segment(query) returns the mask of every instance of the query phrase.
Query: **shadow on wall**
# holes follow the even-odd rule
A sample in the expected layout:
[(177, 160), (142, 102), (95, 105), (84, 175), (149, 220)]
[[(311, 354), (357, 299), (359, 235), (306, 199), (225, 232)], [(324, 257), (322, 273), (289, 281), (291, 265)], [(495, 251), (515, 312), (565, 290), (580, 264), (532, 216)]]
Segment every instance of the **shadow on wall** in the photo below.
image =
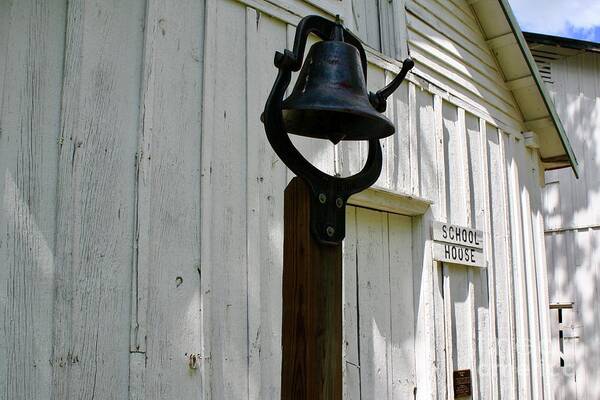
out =
[[(573, 399), (582, 398), (582, 393), (587, 393), (588, 398), (599, 398), (600, 386), (593, 381), (600, 373), (600, 315), (598, 295), (600, 279), (598, 265), (600, 253), (600, 214), (596, 205), (600, 199), (600, 178), (596, 172), (600, 167), (600, 79), (598, 75), (600, 68), (600, 55), (585, 53), (552, 63), (554, 84), (549, 86), (558, 111), (580, 163), (581, 178), (577, 181), (569, 169), (547, 172), (544, 206), (549, 275), (549, 293), (551, 302), (575, 302), (571, 322), (568, 310), (564, 312), (566, 325), (572, 325), (574, 329), (563, 331), (566, 337), (579, 336), (579, 339), (565, 339), (564, 356), (565, 366), (553, 365), (555, 391), (562, 396), (557, 398)], [(556, 321), (558, 313), (553, 311), (551, 318)], [(556, 339), (551, 346), (558, 347)]]

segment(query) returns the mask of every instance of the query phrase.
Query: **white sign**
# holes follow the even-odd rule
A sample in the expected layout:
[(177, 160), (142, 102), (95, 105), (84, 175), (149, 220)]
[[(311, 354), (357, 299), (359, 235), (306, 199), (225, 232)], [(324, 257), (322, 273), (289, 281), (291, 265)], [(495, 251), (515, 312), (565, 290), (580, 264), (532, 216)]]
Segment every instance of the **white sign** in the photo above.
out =
[(479, 267), (484, 267), (485, 265), (483, 250), (449, 243), (433, 242), (433, 256), (434, 260), (444, 262), (465, 265)]
[(483, 232), (478, 230), (463, 227), (435, 221), (433, 224), (433, 240), (438, 241), (457, 244), (470, 247), (474, 247), (479, 249), (483, 249)]
[(457, 264), (481, 267), (485, 267), (485, 262), (483, 248), (483, 232), (478, 230), (435, 221), (433, 224), (433, 258), (438, 261)]

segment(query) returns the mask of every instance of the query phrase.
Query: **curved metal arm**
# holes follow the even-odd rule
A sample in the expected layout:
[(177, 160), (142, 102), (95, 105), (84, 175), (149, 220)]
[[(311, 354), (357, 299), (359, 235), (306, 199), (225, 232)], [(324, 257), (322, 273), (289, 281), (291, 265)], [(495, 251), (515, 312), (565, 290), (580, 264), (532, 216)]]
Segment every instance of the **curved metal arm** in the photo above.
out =
[(401, 70), (395, 78), (386, 86), (375, 93), (369, 93), (369, 99), (371, 103), (376, 110), (380, 112), (384, 112), (386, 110), (387, 104), (386, 100), (400, 85), (404, 80), (409, 71), (414, 67), (414, 61), (409, 57), (403, 61), (403, 65)]

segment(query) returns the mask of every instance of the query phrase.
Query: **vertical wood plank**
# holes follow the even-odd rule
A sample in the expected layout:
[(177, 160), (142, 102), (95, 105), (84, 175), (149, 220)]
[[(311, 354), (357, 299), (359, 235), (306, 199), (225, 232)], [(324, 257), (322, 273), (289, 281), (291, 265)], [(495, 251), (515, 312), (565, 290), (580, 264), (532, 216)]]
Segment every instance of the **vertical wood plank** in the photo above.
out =
[[(563, 398), (576, 397), (578, 386), (576, 378), (578, 363), (576, 348), (574, 340), (565, 340), (563, 336), (563, 341), (562, 354), (564, 362), (564, 367), (559, 371), (562, 375)], [(565, 337), (574, 336), (575, 332), (574, 327), (579, 324), (579, 318), (581, 306), (581, 294), (575, 289), (574, 285), (567, 285), (562, 292), (564, 296), (562, 302), (574, 302), (572, 310), (563, 312), (563, 333)], [(578, 240), (579, 232), (574, 230), (565, 231), (565, 245), (562, 250), (566, 253), (566, 260), (568, 260), (566, 265), (565, 274), (562, 278), (564, 283), (570, 277), (576, 276), (577, 271), (581, 264), (578, 264)]]
[(413, 398), (416, 393), (416, 382), (415, 331), (416, 325), (413, 291), (412, 234), (413, 229), (411, 218), (358, 208), (349, 213), (349, 220), (356, 228), (350, 228), (351, 236), (346, 238), (344, 259), (345, 263), (345, 357), (346, 361), (345, 388), (345, 398), (370, 398), (376, 394), (385, 398)]
[(393, 214), (388, 214), (390, 301), (391, 331), (390, 341), (391, 345), (390, 357), (391, 361), (391, 372), (389, 378), (391, 382), (390, 399), (413, 399), (416, 388), (415, 345), (415, 323), (413, 289), (413, 261), (411, 251), (413, 243), (411, 218)]
[[(470, 325), (470, 343), (471, 369), (476, 376), (472, 383), (473, 399), (478, 399), (482, 398), (480, 387), (487, 377), (480, 373), (479, 360), (481, 353), (487, 354), (488, 348), (484, 345), (480, 352), (479, 343), (487, 338), (481, 334), (481, 327), (485, 332), (487, 320), (487, 312), (483, 310), (488, 306), (488, 297), (486, 292), (483, 297), (481, 292), (487, 288), (487, 282), (481, 280), (483, 270), (469, 267), (467, 272), (468, 290), (468, 301)], [(462, 150), (463, 180), (465, 187), (466, 223), (473, 228), (482, 228), (477, 226), (478, 220), (478, 212), (481, 202), (479, 185), (473, 187), (473, 180), (480, 180), (480, 166), (479, 153), (471, 150), (479, 147), (471, 145), (471, 140), (476, 140), (480, 133), (479, 128), (479, 121), (460, 107), (458, 111), (460, 132), (460, 146)], [(481, 303), (481, 309), (478, 308)]]
[[(490, 207), (493, 211), (492, 216), (494, 262), (496, 266), (497, 276), (496, 282), (498, 297), (497, 309), (498, 321), (497, 327), (498, 337), (498, 370), (500, 383), (498, 390), (501, 398), (517, 399), (518, 388), (517, 375), (517, 353), (513, 273), (512, 272), (512, 241), (511, 237), (508, 170), (509, 166), (506, 156), (506, 146), (507, 136), (496, 128), (488, 125), (486, 130), (489, 154), (490, 187), (496, 187), (500, 190), (492, 191), (490, 199)], [(508, 339), (502, 340), (503, 337)]]
[(484, 163), (484, 179), (487, 183), (488, 190), (484, 197), (485, 206), (489, 211), (489, 230), (486, 234), (488, 267), (488, 281), (493, 279), (494, 285), (490, 284), (490, 319), (495, 317), (496, 323), (490, 326), (491, 343), (497, 338), (496, 348), (490, 351), (489, 372), (493, 381), (497, 375), (498, 385), (490, 388), (490, 397), (495, 398), (515, 398), (516, 387), (513, 378), (516, 373), (516, 367), (513, 360), (514, 346), (515, 341), (513, 323), (512, 279), (510, 250), (507, 195), (506, 190), (506, 171), (503, 153), (503, 143), (498, 129), (482, 121), (482, 159)]
[(60, 100), (64, 47), (66, 1), (20, 1), (0, 3), (0, 263), (0, 386), (0, 399), (50, 399), (52, 375), (52, 312), (55, 270), (54, 253), (56, 234), (55, 216), (56, 204), (58, 133), (60, 129)]
[(387, 222), (387, 217), (384, 213), (358, 208), (356, 218), (359, 229), (357, 233), (358, 293), (358, 301), (360, 332), (360, 359), (361, 395), (363, 399), (370, 398), (385, 399), (389, 398), (389, 389), (388, 385), (390, 372), (388, 362), (391, 324), (389, 311), (390, 301)]
[[(389, 188), (393, 187), (395, 174), (395, 167), (394, 163), (395, 159), (394, 153), (396, 149), (395, 142), (396, 133), (379, 141), (382, 148), (383, 160), (382, 170), (380, 176), (380, 181), (383, 181), (383, 187)], [(396, 126), (395, 108), (392, 106), (393, 102), (393, 94), (388, 100), (388, 106), (384, 115)], [(393, 78), (392, 74), (384, 69), (383, 72), (383, 86), (387, 85)], [(380, 186), (376, 183), (376, 185)]]
[(406, 0), (393, 0), (394, 24), (395, 53), (394, 56), (398, 59), (402, 60), (409, 56), (408, 41), (407, 19), (406, 6)]
[[(212, 157), (209, 152), (206, 156), (205, 151), (214, 141), (213, 135), (202, 135), (201, 146), (201, 170), (200, 179), (201, 211), (200, 218), (202, 225), (200, 233), (201, 255), (202, 260), (200, 282), (200, 303), (201, 321), (200, 325), (202, 330), (201, 341), (201, 355), (205, 358), (199, 367), (202, 381), (206, 383), (203, 387), (203, 399), (213, 399), (213, 389), (212, 385), (214, 362), (212, 357), (213, 341), (212, 322), (211, 315), (213, 311), (213, 295), (212, 290), (215, 277), (212, 266), (209, 261), (213, 251), (210, 243), (204, 239), (204, 235), (210, 235), (210, 231), (206, 227), (212, 212), (209, 202), (213, 196), (210, 190), (205, 187), (212, 183)], [(202, 132), (213, 132), (218, 112), (214, 100), (217, 91), (216, 72), (218, 65), (214, 62), (203, 65), (202, 85), (203, 89), (203, 103)], [(203, 47), (204, 53), (204, 59), (217, 59), (217, 35), (216, 30), (218, 0), (205, 0), (205, 35)]]
[(380, 28), (379, 13), (378, 0), (347, 0), (352, 2), (352, 13), (355, 31), (355, 34), (363, 41), (371, 47), (377, 50), (381, 50)]
[[(484, 118), (479, 118), (479, 132), (478, 151), (480, 159), (480, 174), (479, 179), (473, 178), (472, 185), (482, 184), (482, 190), (480, 194), (482, 215), (478, 216), (476, 226), (484, 231), (485, 257), (487, 268), (486, 274), (487, 282), (487, 292), (489, 300), (489, 317), (487, 333), (488, 353), (486, 358), (484, 351), (480, 358), (480, 368), (482, 374), (488, 374), (488, 388), (481, 388), (481, 395), (483, 399), (498, 399), (499, 384), (498, 371), (498, 342), (499, 338), (497, 327), (497, 298), (496, 265), (494, 261), (494, 253), (492, 235), (492, 215), (494, 211), (491, 206), (490, 200), (491, 194), (490, 160), (487, 131), (488, 125)], [(477, 152), (476, 145), (472, 145), (473, 153)], [(481, 335), (487, 334), (482, 331)]]
[(276, 75), (277, 71), (273, 64), (273, 54), (286, 46), (287, 25), (251, 8), (246, 8), (246, 57), (247, 81), (246, 100), (248, 109), (247, 118), (247, 245), (248, 263), (249, 395), (249, 399), (281, 399), (280, 384), (281, 368), (282, 263), (283, 257), (283, 191), (287, 182), (285, 166), (272, 149), (266, 138), (264, 127), (259, 118)]
[(548, 274), (546, 251), (544, 239), (544, 226), (542, 210), (542, 202), (541, 183), (539, 179), (540, 175), (541, 162), (537, 151), (532, 150), (530, 153), (530, 162), (533, 167), (531, 173), (532, 224), (536, 266), (535, 267), (537, 278), (540, 327), (540, 338), (542, 371), (542, 394), (545, 399), (552, 399), (552, 374), (550, 350), (551, 335), (550, 330), (550, 321), (551, 315), (549, 309)]
[(406, 19), (405, 0), (378, 0), (379, 11), (380, 41), (380, 51), (384, 54), (400, 60), (408, 56), (407, 36), (408, 38)]
[(344, 378), (343, 376), (344, 386), (343, 398), (347, 400), (361, 400), (360, 364), (361, 366), (359, 342), (360, 332), (360, 327), (358, 319), (358, 283), (357, 278), (358, 274), (357, 253), (357, 230), (359, 229), (356, 219), (356, 207), (347, 206), (346, 217), (346, 237), (343, 243), (343, 274), (344, 278), (343, 295), (343, 311), (344, 315), (343, 326), (344, 333), (343, 350), (344, 363), (343, 368)]
[[(491, 325), (490, 321), (495, 320), (495, 301), (490, 293), (490, 287), (493, 292), (494, 282), (489, 280), (490, 270), (489, 264), (487, 269), (469, 269), (469, 279), (472, 292), (473, 353), (473, 367), (477, 372), (478, 378), (476, 390), (478, 398), (489, 399), (492, 388), (490, 382), (494, 377), (494, 370), (490, 368), (490, 352), (495, 356), (495, 336), (492, 331), (495, 324)], [(484, 177), (486, 168), (482, 153), (482, 143), (485, 139), (485, 133), (486, 125), (485, 121), (470, 114), (466, 114), (466, 141), (465, 145), (466, 157), (466, 170), (470, 172), (466, 177), (468, 187), (467, 191), (470, 205), (470, 225), (475, 228), (486, 232), (486, 212), (486, 197), (489, 192), (488, 181)], [(485, 251), (489, 253), (489, 246)]]
[(248, 292), (246, 195), (247, 174), (246, 99), (246, 66), (244, 62), (231, 62), (246, 54), (246, 8), (241, 4), (233, 1), (209, 0), (206, 9), (205, 59), (213, 61), (205, 63), (203, 90), (204, 113), (202, 131), (207, 133), (202, 136), (201, 207), (201, 251), (202, 267), (201, 288), (204, 331), (203, 355), (210, 356), (210, 364), (205, 366), (204, 376), (205, 398), (246, 398), (248, 394)]
[(508, 167), (508, 178), (510, 214), (512, 253), (512, 262), (514, 288), (515, 318), (517, 353), (517, 368), (519, 399), (531, 399), (531, 366), (530, 361), (529, 322), (527, 314), (527, 292), (524, 261), (522, 211), (521, 196), (521, 186), (519, 178), (519, 164), (517, 159), (515, 139), (512, 137), (507, 138), (508, 146), (506, 146), (505, 161)]
[(447, 221), (448, 211), (447, 180), (447, 173), (451, 173), (448, 168), (446, 152), (447, 140), (444, 127), (445, 123), (444, 114), (444, 102), (440, 95), (434, 95), (434, 121), (435, 133), (436, 159), (438, 160), (437, 173), (437, 190), (438, 192), (436, 208), (441, 218)]
[(61, 129), (59, 140), (57, 221), (56, 260), (56, 296), (54, 310), (53, 398), (127, 398), (129, 383), (129, 324), (133, 231), (136, 137), (138, 126), (139, 101), (143, 34), (144, 1), (137, 1), (115, 4), (92, 0), (69, 2), (67, 14)]
[(411, 193), (410, 180), (411, 171), (410, 160), (410, 143), (409, 114), (408, 83), (403, 83), (388, 101), (390, 113), (389, 115), (392, 119), (396, 128), (396, 133), (387, 139), (388, 147), (387, 159), (388, 169), (388, 186), (390, 189), (406, 193)]
[[(450, 384), (449, 378), (449, 363), (452, 359), (451, 342), (447, 342), (446, 303), (449, 299), (444, 286), (444, 268), (443, 263), (431, 262), (432, 273), (434, 313), (436, 370), (437, 392), (437, 398), (444, 398), (449, 395), (448, 388)], [(438, 161), (436, 166), (437, 184), (437, 202), (433, 206), (433, 217), (438, 220), (447, 221), (447, 210), (448, 206), (447, 195), (447, 170), (445, 149), (446, 141), (444, 130), (444, 104), (440, 95), (434, 95), (434, 121), (436, 156)], [(428, 221), (428, 227), (432, 221)]]
[[(551, 371), (551, 375), (548, 377), (551, 383), (550, 392), (550, 399), (559, 398), (557, 393), (560, 386), (559, 378), (557, 372), (557, 368), (560, 364), (559, 342), (558, 325), (558, 311), (552, 310), (548, 310), (550, 316), (549, 319), (550, 331), (549, 354), (549, 359)], [(547, 251), (548, 281), (550, 296), (554, 295), (553, 291), (554, 287), (553, 282), (557, 259), (555, 252), (555, 241), (558, 235), (554, 233), (545, 234), (545, 244)], [(549, 302), (553, 304), (554, 298), (549, 296)]]
[(137, 210), (133, 284), (130, 371), (131, 376), (130, 397), (150, 399), (167, 398), (195, 398), (202, 394), (202, 381), (198, 367), (190, 364), (190, 357), (197, 357), (197, 364), (205, 363), (205, 355), (201, 353), (200, 281), (202, 272), (200, 260), (200, 178), (203, 43), (204, 27), (204, 2), (186, 1), (168, 6), (164, 2), (149, 0), (146, 11), (139, 139), (136, 206)]
[(410, 151), (409, 151), (411, 171), (410, 175), (411, 189), (410, 193), (417, 195), (421, 195), (420, 184), (420, 175), (419, 150), (418, 119), (417, 115), (418, 111), (418, 107), (416, 97), (416, 85), (410, 82), (408, 83), (409, 91), (408, 97), (409, 115), (409, 141)]
[[(452, 348), (451, 355), (447, 363), (448, 369), (447, 373), (449, 385), (449, 391), (453, 392), (453, 370), (470, 369), (475, 372), (472, 364), (473, 352), (472, 344), (473, 336), (472, 305), (472, 288), (468, 279), (469, 275), (467, 267), (443, 263), (445, 316), (447, 328), (446, 332), (447, 348)], [(443, 106), (444, 137), (445, 157), (444, 161), (448, 173), (446, 181), (446, 215), (449, 222), (461, 225), (467, 225), (469, 221), (470, 198), (468, 192), (467, 169), (465, 111), (445, 102)], [(476, 393), (477, 383), (473, 378), (473, 393)]]
[(459, 110), (456, 106), (444, 102), (443, 107), (444, 151), (444, 162), (447, 172), (445, 196), (446, 198), (446, 214), (449, 222), (454, 224), (465, 225), (467, 221), (467, 211), (468, 207), (465, 207), (467, 199), (465, 191), (466, 187), (464, 177), (463, 152), (462, 145), (464, 132), (464, 110), (462, 110), (462, 121), (459, 121)]
[(527, 150), (522, 141), (516, 143), (517, 162), (521, 167), (519, 168), (520, 196), (522, 215), (524, 261), (524, 276), (526, 281), (527, 305), (527, 314), (529, 321), (529, 346), (531, 371), (532, 393), (533, 398), (539, 398), (543, 397), (541, 383), (540, 325), (539, 303), (535, 257), (535, 249), (533, 235), (531, 204), (531, 175), (532, 165), (527, 156)]
[[(597, 376), (600, 372), (600, 352), (595, 352), (592, 357), (591, 362), (592, 365), (588, 371), (591, 376)], [(593, 271), (595, 278), (594, 283), (595, 293), (595, 297), (597, 300), (600, 290), (600, 267), (596, 262), (590, 266)], [(592, 343), (600, 343), (600, 320), (596, 317), (591, 329), (594, 333), (592, 339)], [(600, 382), (590, 382), (590, 395), (594, 397), (600, 397)], [(600, 237), (600, 230), (595, 229), (590, 232), (590, 237), (591, 243), (599, 243)], [(591, 251), (591, 260), (597, 260), (600, 256), (600, 246), (592, 246)], [(596, 316), (600, 315), (600, 302), (595, 301), (592, 307), (594, 315)], [(600, 66), (600, 61), (598, 65)]]
[[(475, 355), (473, 345), (475, 325), (473, 315), (473, 286), (470, 272), (468, 267), (452, 265), (445, 265), (448, 277), (448, 283), (452, 312), (446, 316), (452, 318), (452, 337), (454, 366), (452, 370), (470, 369), (472, 373), (472, 398), (477, 398), (477, 377), (475, 373), (477, 369), (473, 363), (473, 359)], [(447, 142), (448, 149), (447, 154), (449, 169), (448, 178), (447, 197), (455, 200), (448, 203), (452, 206), (448, 209), (449, 221), (460, 225), (469, 225), (471, 205), (468, 182), (468, 156), (466, 146), (466, 137), (467, 133), (464, 109), (452, 107), (452, 112), (455, 123), (454, 127), (448, 129)]]
[(452, 305), (453, 299), (452, 294), (450, 273), (450, 269), (449, 265), (445, 263), (441, 263), (443, 292), (444, 296), (443, 301), (444, 331), (444, 340), (446, 353), (445, 356), (445, 366), (446, 378), (445, 376), (447, 398), (449, 399), (454, 398), (453, 377), (453, 372), (455, 368), (454, 364), (455, 353), (457, 349), (455, 348), (453, 338), (454, 323)]
[(425, 215), (412, 218), (413, 249), (412, 253), (414, 266), (413, 277), (413, 291), (415, 323), (415, 363), (417, 388), (415, 398), (417, 400), (434, 399), (440, 389), (445, 387), (446, 380), (440, 377), (438, 373), (445, 360), (438, 355), (443, 353), (443, 341), (438, 340), (439, 335), (438, 331), (441, 325), (443, 332), (443, 324), (439, 323), (441, 293), (438, 275), (440, 269), (436, 263), (432, 262), (431, 251), (431, 232), (428, 228), (433, 220), (432, 213), (430, 209)]
[(395, 20), (394, 6), (393, 2), (380, 0), (377, 2), (378, 10), (378, 21), (380, 37), (379, 44), (379, 50), (384, 54), (395, 59), (396, 55)]
[(438, 162), (436, 154), (435, 129), (434, 127), (433, 96), (428, 91), (420, 90), (416, 93), (417, 115), (417, 131), (419, 136), (418, 151), (420, 193), (422, 197), (429, 199), (433, 199), (437, 198), (437, 166)]

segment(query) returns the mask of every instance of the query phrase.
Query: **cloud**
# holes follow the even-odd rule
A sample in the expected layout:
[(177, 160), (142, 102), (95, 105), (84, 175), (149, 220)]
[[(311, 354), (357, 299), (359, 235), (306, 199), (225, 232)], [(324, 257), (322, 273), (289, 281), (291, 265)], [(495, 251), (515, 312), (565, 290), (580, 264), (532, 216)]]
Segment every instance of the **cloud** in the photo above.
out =
[(523, 30), (554, 35), (572, 37), (587, 40), (600, 40), (600, 0), (510, 0), (511, 6)]

